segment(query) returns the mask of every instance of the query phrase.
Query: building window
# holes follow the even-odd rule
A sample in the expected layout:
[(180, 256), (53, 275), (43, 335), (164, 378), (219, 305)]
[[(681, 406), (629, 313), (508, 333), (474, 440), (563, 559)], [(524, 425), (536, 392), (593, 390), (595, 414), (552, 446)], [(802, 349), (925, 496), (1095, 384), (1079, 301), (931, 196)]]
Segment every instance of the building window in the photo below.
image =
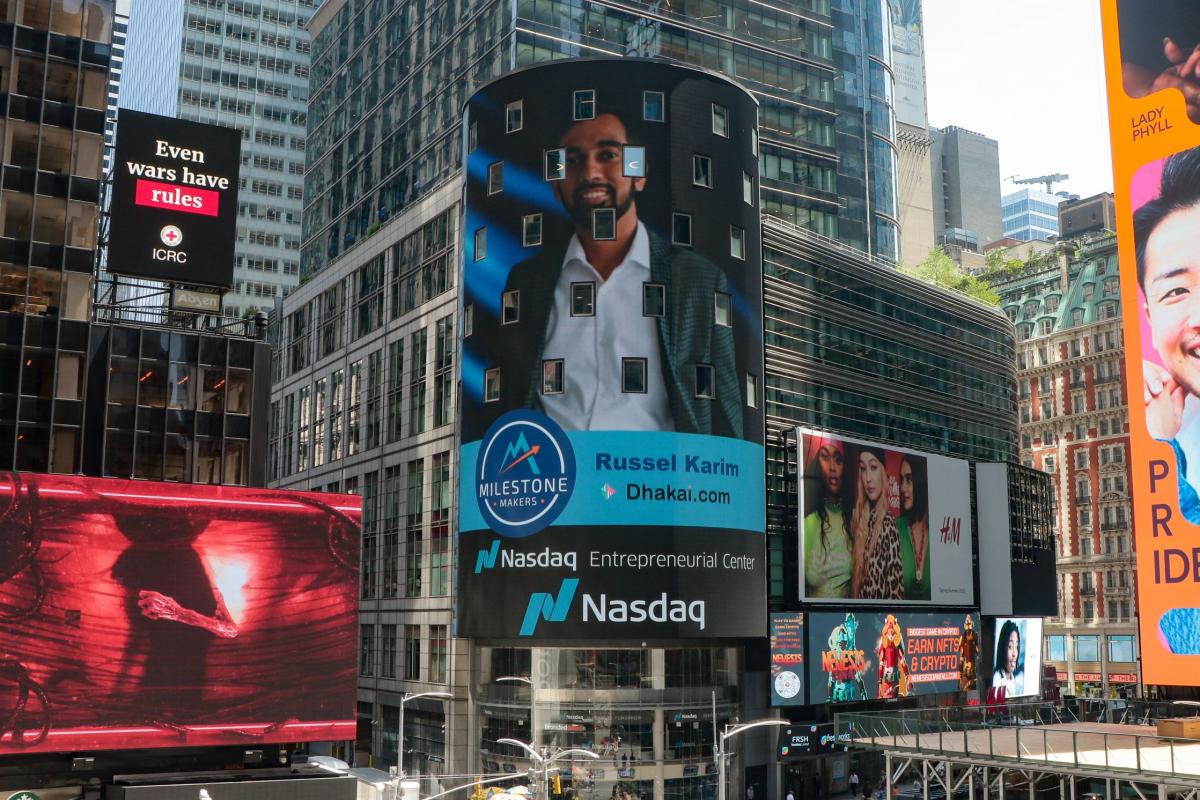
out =
[(503, 161), (498, 161), (489, 165), (488, 172), (488, 188), (487, 192), (488, 196), (500, 193), (503, 189)]
[(1053, 661), (1066, 661), (1066, 637), (1063, 635), (1050, 635), (1046, 637), (1047, 659)]
[(598, 208), (593, 210), (593, 222), (592, 229), (593, 239), (597, 241), (611, 241), (616, 239), (616, 223), (615, 208)]
[(473, 304), (467, 304), (464, 306), (463, 317), (463, 338), (469, 338), (473, 333)]
[(697, 364), (695, 367), (695, 393), (697, 398), (710, 399), (715, 398), (715, 369), (712, 365), (704, 364)]
[(622, 169), (624, 177), (646, 177), (646, 159), (645, 148), (641, 146), (630, 145), (626, 145), (622, 147), (623, 155), (623, 164)]
[(621, 362), (622, 368), (622, 383), (621, 392), (626, 393), (647, 393), (647, 360), (643, 358), (622, 358)]
[(420, 625), (404, 625), (404, 665), (403, 680), (416, 681), (420, 679), (421, 646)]
[(361, 653), (360, 658), (360, 675), (365, 676), (372, 676), (374, 672), (375, 653), (374, 630), (374, 625), (360, 625), (360, 632)]
[(474, 152), (477, 146), (478, 122), (472, 122), (468, 129), (468, 152)]
[[(1094, 635), (1077, 635), (1074, 637), (1075, 651), (1075, 661), (1099, 661), (1099, 648), (1098, 637)], [(1095, 614), (1086, 608), (1093, 605), (1089, 602), (1085, 602), (1084, 619), (1091, 619)]]
[(573, 93), (573, 120), (586, 120), (595, 118), (595, 90), (578, 90)]
[(665, 287), (663, 284), (643, 283), (643, 316), (652, 317), (661, 317), (665, 316)]
[(561, 148), (549, 149), (544, 152), (544, 180), (549, 181), (557, 181), (565, 178), (566, 164), (567, 157), (565, 149)]
[(504, 292), (502, 296), (502, 317), (501, 321), (502, 325), (514, 324), (519, 321), (520, 316), (519, 311), (519, 290), (510, 290)]
[(756, 375), (747, 373), (745, 383), (746, 391), (746, 405), (750, 408), (758, 408), (758, 379)]
[(487, 229), (484, 227), (476, 230), (474, 234), (473, 261), (477, 262), (482, 261), (486, 258), (487, 240)]
[(744, 239), (744, 232), (742, 228), (735, 226), (730, 226), (730, 254), (735, 258), (745, 260)]
[(690, 214), (675, 212), (672, 217), (672, 243), (678, 245), (689, 247), (693, 245), (692, 230), (692, 217)]
[(523, 124), (523, 100), (517, 100), (506, 104), (506, 133), (512, 133), (522, 130)]
[(537, 214), (525, 215), (522, 219), (522, 242), (524, 247), (538, 246), (542, 244), (542, 214)]
[(663, 122), (665, 119), (665, 110), (664, 93), (656, 91), (643, 91), (643, 118), (645, 121), (658, 122)]
[(706, 188), (713, 188), (711, 157), (696, 154), (693, 157), (693, 185)]
[(501, 377), (499, 368), (493, 368), (485, 371), (485, 402), (497, 402), (500, 398), (500, 383)]
[(724, 327), (732, 327), (731, 295), (727, 293), (718, 291), (714, 293), (714, 319), (716, 325)]
[(753, 206), (754, 204), (753, 180), (749, 173), (743, 172), (743, 201), (747, 204)]
[(564, 359), (549, 359), (542, 362), (542, 394), (546, 395), (557, 394), (562, 394), (564, 390)]
[(447, 677), (447, 626), (432, 625), (430, 629), (430, 670), (429, 681), (435, 683), (446, 683)]
[(595, 282), (572, 282), (571, 287), (571, 316), (594, 316), (595, 310)]
[(728, 109), (721, 105), (713, 103), (712, 106), (712, 130), (714, 134), (727, 138), (729, 134), (729, 130)]
[(753, 156), (757, 158), (759, 154), (757, 127), (752, 126), (750, 130), (751, 136), (751, 151)]

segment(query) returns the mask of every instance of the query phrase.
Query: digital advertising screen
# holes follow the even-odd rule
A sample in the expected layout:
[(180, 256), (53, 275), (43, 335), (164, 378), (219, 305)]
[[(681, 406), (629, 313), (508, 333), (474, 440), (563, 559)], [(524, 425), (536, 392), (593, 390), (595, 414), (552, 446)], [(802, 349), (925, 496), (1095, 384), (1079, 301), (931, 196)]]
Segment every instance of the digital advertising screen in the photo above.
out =
[(1004, 687), (1006, 698), (1041, 696), (1042, 674), (1042, 633), (1043, 619), (1039, 617), (1022, 618), (1008, 617), (997, 617), (994, 622), (991, 652), (990, 674), (985, 687), (997, 689)]
[(465, 636), (559, 639), (642, 636), (685, 638), (766, 636), (761, 274), (755, 101), (745, 90), (715, 74), (656, 61), (626, 58), (558, 61), (517, 71), (481, 88), (468, 103), (464, 119), (466, 172), (462, 309), (461, 468), (457, 632)]
[(116, 145), (112, 173), (107, 269), (113, 273), (193, 285), (229, 288), (233, 279), (240, 163), (241, 133), (237, 129), (138, 112), (122, 108), (118, 113)]
[(968, 461), (814, 431), (798, 430), (800, 560), (800, 595), (805, 601), (847, 603), (887, 601), (912, 604), (969, 605), (974, 602), (969, 466)]
[(1192, 290), (1200, 279), (1200, 262), (1193, 256), (1200, 243), (1200, 78), (1192, 57), (1200, 40), (1200, 6), (1184, 0), (1105, 0), (1101, 3), (1114, 176), (1121, 311), (1129, 412), (1134, 544), (1131, 549), (1136, 554), (1138, 619), (1143, 677), (1147, 684), (1200, 686), (1200, 480), (1200, 368), (1193, 315), (1200, 293)]
[(808, 674), (810, 704), (839, 703), (881, 699), (897, 699), (914, 695), (977, 691), (981, 650), (978, 614), (973, 612), (933, 613), (891, 613), (850, 611), (833, 613), (809, 613), (808, 618), (809, 633)]
[(0, 472), (0, 754), (339, 740), (354, 739), (360, 502), (357, 496)]
[(805, 645), (804, 614), (799, 612), (785, 613), (771, 613), (769, 623), (771, 706), (807, 705), (807, 699), (804, 690), (804, 657)]

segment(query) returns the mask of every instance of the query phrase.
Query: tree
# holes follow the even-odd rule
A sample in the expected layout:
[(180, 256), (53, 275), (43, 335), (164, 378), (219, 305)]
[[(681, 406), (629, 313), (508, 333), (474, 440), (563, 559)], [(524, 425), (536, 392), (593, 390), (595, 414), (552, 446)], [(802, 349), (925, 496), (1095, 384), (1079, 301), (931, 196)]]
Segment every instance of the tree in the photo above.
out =
[(985, 281), (963, 272), (941, 246), (933, 249), (923, 261), (913, 266), (901, 266), (900, 271), (906, 274), (939, 287), (964, 294), (980, 302), (997, 307), (1000, 302), (1000, 297)]
[(1005, 258), (1003, 249), (998, 248), (988, 251), (985, 255), (985, 273), (990, 274), (1004, 272), (1014, 273), (1018, 272), (1026, 266), (1026, 261), (1019, 258)]

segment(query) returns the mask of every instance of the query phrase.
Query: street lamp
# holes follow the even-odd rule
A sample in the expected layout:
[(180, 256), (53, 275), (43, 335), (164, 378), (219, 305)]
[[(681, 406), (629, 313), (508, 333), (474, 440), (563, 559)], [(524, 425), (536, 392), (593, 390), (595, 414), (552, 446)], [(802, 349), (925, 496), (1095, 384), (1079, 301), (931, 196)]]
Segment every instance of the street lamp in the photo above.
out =
[(726, 800), (726, 761), (728, 755), (725, 741), (747, 730), (759, 727), (770, 726), (786, 726), (792, 724), (788, 721), (779, 719), (763, 719), (731, 726), (727, 724), (724, 731), (720, 736), (714, 752), (714, 758), (717, 762), (718, 776), (718, 800)]
[(423, 697), (436, 697), (445, 699), (454, 697), (451, 693), (442, 691), (431, 691), (415, 693), (403, 693), (399, 707), (399, 718), (397, 752), (398, 777), (403, 778), (405, 774), (403, 761), (404, 749), (404, 727), (405, 705), (408, 701)]
[(548, 773), (550, 764), (566, 756), (580, 755), (593, 759), (598, 759), (599, 755), (592, 751), (575, 748), (558, 750), (553, 755), (549, 755), (548, 748), (543, 747), (539, 752), (528, 743), (509, 738), (497, 739), (497, 743), (517, 746), (524, 750), (541, 770), (541, 785), (538, 800), (548, 800)]

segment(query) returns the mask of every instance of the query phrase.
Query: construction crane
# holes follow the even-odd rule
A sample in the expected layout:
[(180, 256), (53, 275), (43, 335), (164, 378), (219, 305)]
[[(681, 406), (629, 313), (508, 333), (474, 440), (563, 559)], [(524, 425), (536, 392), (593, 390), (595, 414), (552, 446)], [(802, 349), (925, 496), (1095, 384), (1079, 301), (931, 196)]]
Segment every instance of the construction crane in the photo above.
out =
[(1015, 184), (1020, 185), (1045, 184), (1047, 194), (1053, 194), (1053, 184), (1067, 180), (1070, 175), (1059, 173), (1045, 175), (1029, 178), (1019, 178), (1015, 175), (1008, 178)]

